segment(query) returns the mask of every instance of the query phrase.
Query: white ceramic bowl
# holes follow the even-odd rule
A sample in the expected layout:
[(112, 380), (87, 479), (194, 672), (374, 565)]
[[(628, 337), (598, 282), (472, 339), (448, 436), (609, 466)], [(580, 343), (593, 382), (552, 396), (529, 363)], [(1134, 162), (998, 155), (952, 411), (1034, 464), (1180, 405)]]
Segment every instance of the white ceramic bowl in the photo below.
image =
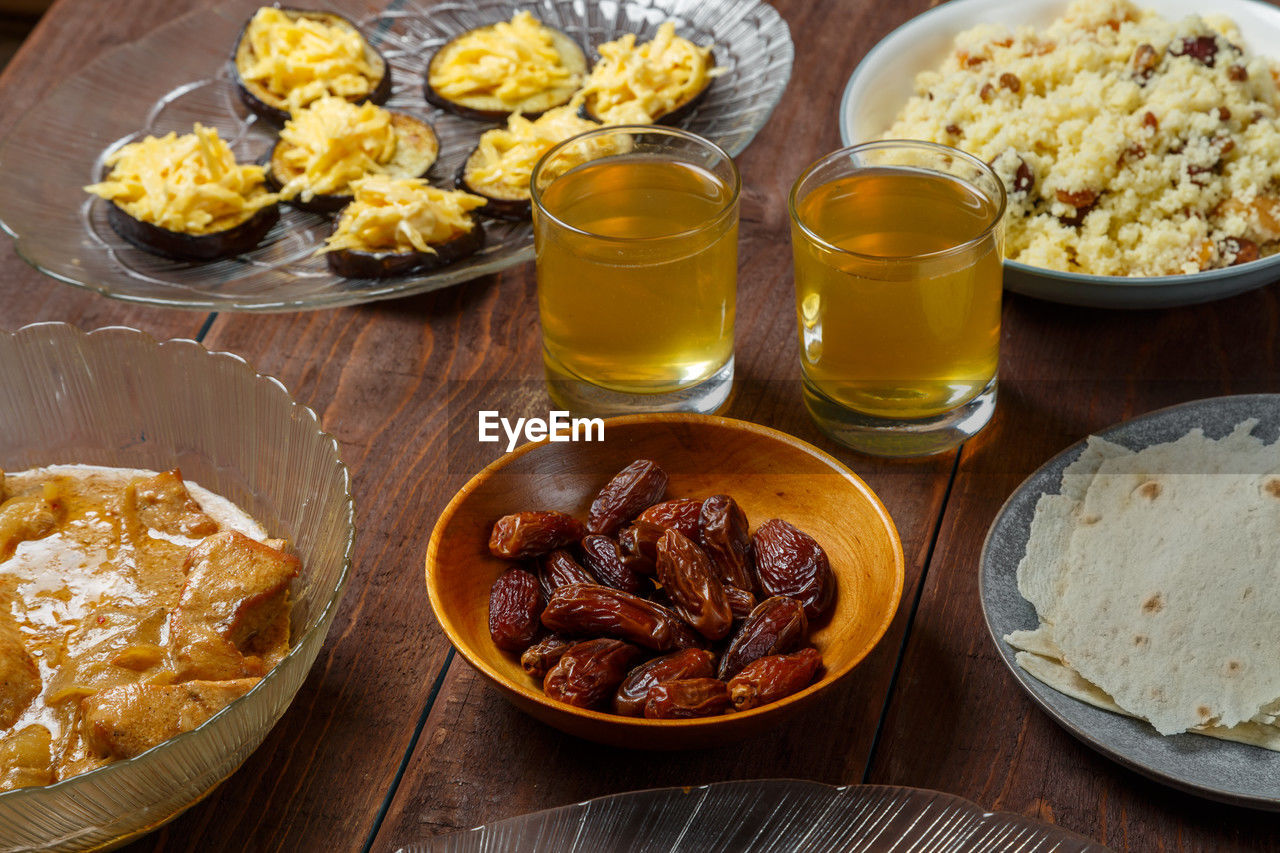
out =
[[(952, 0), (918, 15), (889, 34), (868, 53), (850, 77), (840, 105), (839, 118), (842, 139), (846, 145), (881, 138), (913, 91), (916, 74), (939, 66), (959, 33), (981, 23), (1043, 28), (1063, 13), (1069, 0)], [(1259, 287), (1280, 279), (1280, 254), (1249, 263), (1200, 273), (1153, 277), (1116, 277), (1054, 271), (1006, 260), (1005, 285), (1009, 290), (1057, 302), (1109, 308), (1157, 308), (1211, 301)], [(1166, 18), (1177, 19), (1194, 14), (1226, 15), (1237, 23), (1250, 53), (1280, 58), (1280, 9), (1256, 0), (1216, 0), (1209, 6), (1201, 0), (1134, 0), (1138, 6), (1153, 9)]]
[(200, 727), (177, 736), (140, 755), (50, 785), (0, 793), (0, 851), (35, 849), (65, 851), (109, 848), (156, 828), (204, 796), (233, 772), (259, 744), (290, 703), (320, 649), (346, 583), (355, 531), (348, 472), (339, 458), (336, 440), (322, 431), (315, 413), (295, 401), (277, 380), (260, 375), (236, 355), (210, 352), (191, 340), (159, 342), (133, 329), (108, 328), (86, 333), (62, 323), (43, 323), (0, 334), (0, 466), (12, 471), (54, 463), (79, 463), (164, 470), (180, 465), (184, 476), (233, 500), (261, 521), (271, 535), (289, 538), (303, 562), (303, 572), (293, 585), (292, 650), (256, 687)]

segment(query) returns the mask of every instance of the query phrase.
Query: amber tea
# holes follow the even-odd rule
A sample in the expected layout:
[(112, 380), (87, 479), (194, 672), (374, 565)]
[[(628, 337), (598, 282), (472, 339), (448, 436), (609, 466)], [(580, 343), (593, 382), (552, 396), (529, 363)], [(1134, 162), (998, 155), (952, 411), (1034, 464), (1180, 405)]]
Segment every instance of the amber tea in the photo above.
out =
[(587, 162), (555, 178), (542, 192), (535, 213), (537, 280), (546, 369), (550, 379), (583, 382), (612, 392), (655, 397), (698, 385), (732, 366), (737, 260), (737, 187), (701, 165), (653, 153), (637, 153)]
[[(926, 168), (866, 165), (834, 174), (793, 195), (793, 241), (798, 322), (806, 400), (818, 421), (844, 410), (864, 417), (869, 428), (890, 424), (906, 431), (958, 410), (986, 393), (993, 395), (997, 370), (1002, 282), (1000, 221), (1004, 200), (1001, 192), (990, 192), (956, 176)], [(882, 444), (871, 452), (907, 454), (940, 450), (926, 441), (915, 451), (911, 442)]]

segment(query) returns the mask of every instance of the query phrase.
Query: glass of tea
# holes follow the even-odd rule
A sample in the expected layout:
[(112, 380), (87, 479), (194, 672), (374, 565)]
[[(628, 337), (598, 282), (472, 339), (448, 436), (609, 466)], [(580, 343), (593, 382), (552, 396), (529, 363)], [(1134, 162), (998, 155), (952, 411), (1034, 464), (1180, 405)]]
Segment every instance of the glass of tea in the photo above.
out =
[(545, 369), (551, 398), (560, 408), (596, 414), (660, 411), (714, 412), (727, 401), (732, 385), (740, 177), (732, 158), (712, 142), (682, 130), (652, 126), (617, 126), (588, 131), (549, 150), (532, 170), (531, 183), (537, 283)]
[(995, 408), (1002, 285), (1003, 219), (1007, 200), (1003, 184), (986, 163), (955, 148), (920, 141), (888, 140), (841, 149), (812, 164), (795, 182), (789, 198), (804, 399), (815, 424), (834, 439), (861, 452), (889, 456), (913, 456), (947, 451), (984, 428)]

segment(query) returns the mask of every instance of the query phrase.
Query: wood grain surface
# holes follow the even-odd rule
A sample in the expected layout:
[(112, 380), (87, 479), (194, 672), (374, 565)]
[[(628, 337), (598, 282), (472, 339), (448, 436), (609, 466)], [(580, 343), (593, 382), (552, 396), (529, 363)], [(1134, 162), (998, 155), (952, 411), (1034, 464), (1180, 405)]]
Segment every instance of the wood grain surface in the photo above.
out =
[[(0, 249), (0, 329), (57, 319), (88, 328), (125, 323), (160, 337), (200, 337), (209, 347), (239, 353), (317, 411), (353, 473), (359, 527), (352, 582), (315, 668), (288, 712), (245, 766), (201, 804), (126, 850), (392, 850), (414, 840), (526, 812), (636, 788), (789, 776), (838, 784), (864, 781), (929, 787), (963, 795), (989, 808), (1026, 813), (1090, 836), (1120, 851), (1279, 850), (1276, 816), (1224, 806), (1173, 791), (1119, 767), (1072, 739), (1024, 697), (988, 638), (977, 599), (977, 561), (982, 539), (1000, 504), (1024, 477), (1063, 447), (1118, 420), (1172, 403), (1219, 394), (1279, 390), (1280, 308), (1274, 287), (1210, 305), (1165, 311), (1117, 312), (1071, 308), (1010, 296), (1005, 306), (1000, 401), (992, 426), (958, 453), (913, 463), (873, 460), (839, 449), (816, 432), (800, 403), (785, 196), (804, 165), (839, 145), (835, 108), (848, 74), (876, 40), (929, 5), (925, 0), (776, 0), (791, 29), (797, 60), (787, 95), (769, 123), (738, 161), (744, 175), (735, 394), (727, 414), (788, 431), (843, 459), (881, 496), (901, 531), (908, 570), (903, 602), (888, 635), (852, 676), (811, 709), (769, 734), (738, 745), (673, 754), (605, 748), (564, 735), (516, 711), (454, 654), (430, 614), (421, 568), (434, 521), (455, 491), (501, 450), (476, 441), (476, 410), (497, 409), (508, 417), (546, 414), (532, 267), (528, 265), (436, 293), (351, 309), (278, 315), (204, 314), (132, 306), (54, 282), (24, 264), (8, 240)], [(58, 0), (0, 78), (0, 137), (48, 91), (99, 53), (201, 5), (195, 0)]]

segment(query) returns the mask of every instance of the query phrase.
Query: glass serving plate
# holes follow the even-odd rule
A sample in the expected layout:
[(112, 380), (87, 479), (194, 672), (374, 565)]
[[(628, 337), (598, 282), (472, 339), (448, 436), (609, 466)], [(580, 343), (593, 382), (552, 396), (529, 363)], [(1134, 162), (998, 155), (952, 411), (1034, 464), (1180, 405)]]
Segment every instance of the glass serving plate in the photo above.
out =
[(1013, 813), (989, 812), (969, 801), (943, 792), (894, 786), (859, 785), (835, 787), (811, 781), (775, 779), (726, 782), (696, 787), (665, 788), (619, 794), (503, 820), (403, 847), (399, 853), (492, 853), (499, 851), (609, 851), (613, 853), (742, 853), (792, 853), (924, 853), (929, 850), (956, 853), (1083, 853), (1108, 849), (1075, 833)]
[[(241, 161), (262, 159), (274, 143), (276, 128), (250, 114), (237, 97), (228, 60), (243, 24), (261, 3), (256, 0), (235, 0), (186, 15), (100, 57), (55, 90), (45, 103), (25, 116), (0, 148), (0, 225), (14, 237), (19, 255), (53, 278), (124, 300), (197, 310), (279, 311), (341, 306), (436, 290), (532, 259), (532, 230), (528, 224), (485, 220), (487, 243), (478, 254), (430, 274), (379, 280), (351, 280), (334, 275), (314, 252), (332, 228), (329, 218), (281, 205), (281, 218), (258, 249), (233, 259), (199, 263), (170, 261), (136, 249), (118, 237), (106, 222), (107, 203), (82, 191), (102, 175), (104, 153), (147, 134), (188, 133), (196, 120), (217, 128)], [(506, 19), (522, 8), (577, 40), (594, 60), (594, 47), (630, 31), (649, 39), (663, 20), (675, 20), (678, 32), (700, 44), (714, 44), (716, 63), (727, 69), (681, 126), (712, 139), (734, 155), (742, 151), (771, 114), (788, 82), (794, 52), (785, 20), (763, 0), (626, 0), (585, 4), (580, 0), (446, 2), (436, 5), (416, 0), (393, 0), (383, 12), (365, 17), (368, 6), (353, 0), (323, 4), (355, 21), (391, 64), (394, 91), (386, 106), (430, 121), (441, 140), (441, 157), (428, 175), (434, 185), (452, 187), (455, 173), (482, 132), (498, 124), (460, 118), (428, 106), (422, 93), (426, 63), (439, 45), (468, 29)]]

